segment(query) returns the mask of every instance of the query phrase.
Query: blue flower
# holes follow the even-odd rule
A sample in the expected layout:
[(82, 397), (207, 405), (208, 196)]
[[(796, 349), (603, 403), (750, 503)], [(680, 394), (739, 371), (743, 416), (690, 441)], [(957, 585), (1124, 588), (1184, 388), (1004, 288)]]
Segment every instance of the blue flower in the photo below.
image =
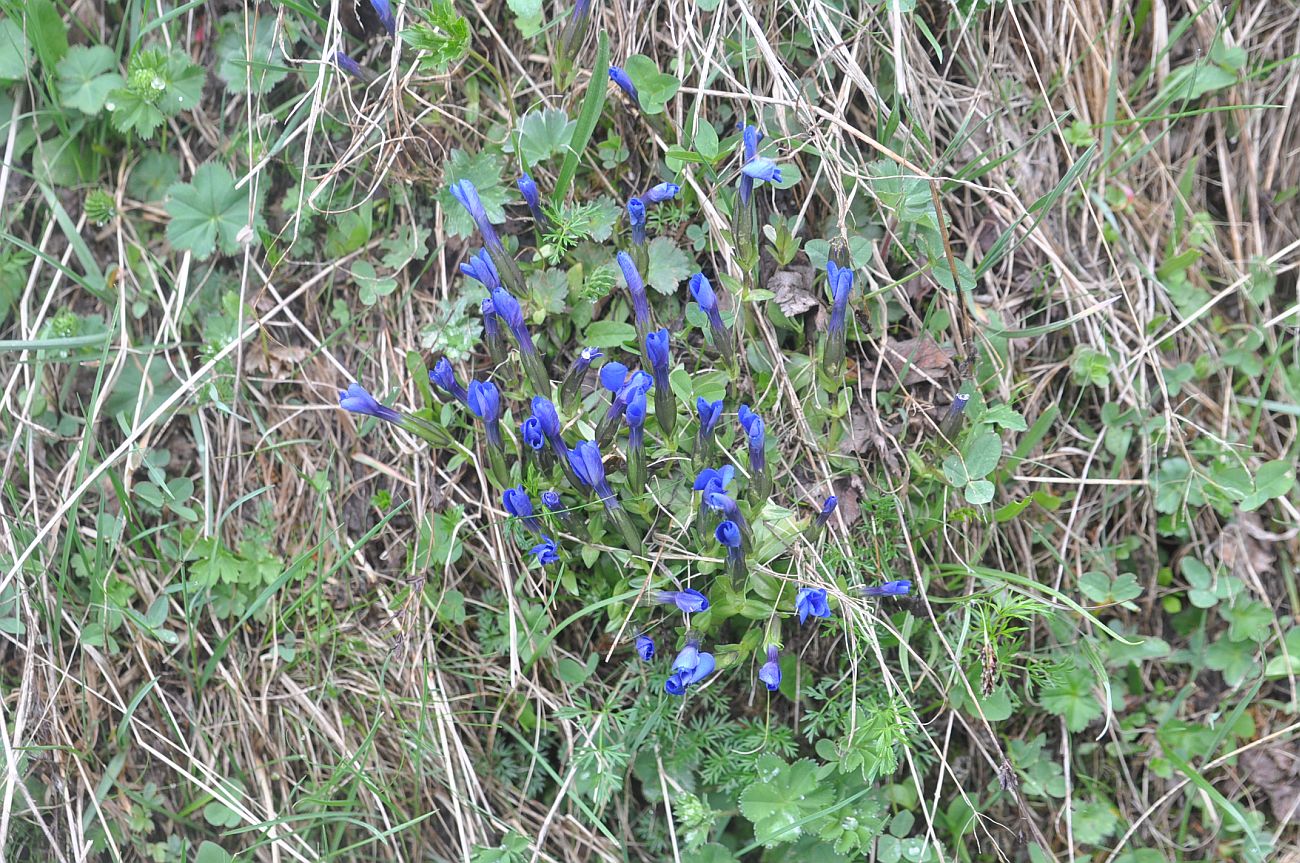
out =
[(828, 603), (826, 589), (804, 587), (798, 589), (795, 602), (795, 608), (799, 615), (801, 625), (810, 615), (817, 618), (828, 618), (832, 616)]
[(542, 207), (539, 190), (534, 180), (526, 171), (517, 180), (516, 184), (522, 196), (527, 204), (534, 219), (540, 229), (545, 231), (550, 222)]
[(670, 385), (668, 381), (670, 359), (670, 339), (669, 332), (665, 327), (659, 330), (648, 333), (645, 339), (645, 352), (654, 373), (654, 386), (666, 388)]
[(664, 182), (654, 186), (645, 193), (645, 198), (650, 202), (656, 204), (662, 203), (672, 199), (678, 195), (681, 189), (680, 185), (674, 183)]
[(701, 470), (693, 484), (693, 490), (706, 492), (724, 492), (734, 478), (735, 472), (735, 467), (729, 464), (720, 469), (708, 468)]
[(699, 640), (695, 638), (688, 638), (686, 643), (675, 658), (670, 670), (676, 672), (691, 672), (697, 667), (700, 661)]
[(782, 179), (781, 171), (778, 165), (773, 160), (762, 157), (756, 157), (745, 164), (742, 170), (743, 174), (759, 182), (780, 183)]
[(738, 421), (748, 436), (754, 423), (761, 421), (757, 414), (746, 404), (742, 404), (738, 411)]
[(749, 457), (751, 472), (755, 474), (763, 473), (766, 469), (765, 445), (765, 422), (746, 405), (742, 405), (738, 411), (739, 420), (747, 435)]
[(467, 404), (473, 414), (488, 423), (493, 423), (499, 421), (501, 415), (500, 394), (494, 383), (474, 380), (469, 384)]
[(832, 310), (828, 327), (828, 332), (834, 334), (843, 333), (847, 303), (853, 289), (854, 277), (853, 270), (849, 267), (840, 267), (832, 260), (827, 261), (828, 280), (832, 295)]
[(740, 548), (742, 540), (741, 531), (735, 522), (729, 519), (720, 522), (715, 530), (715, 536), (720, 544), (729, 549), (736, 549)]
[(608, 70), (609, 77), (619, 88), (623, 90), (639, 109), (641, 106), (638, 91), (631, 79), (621, 67), (611, 65)]
[(429, 373), (430, 381), (445, 392), (463, 403), (467, 402), (468, 395), (466, 390), (456, 379), (454, 371), (449, 361), (445, 357), (440, 359)]
[(364, 81), (367, 80), (366, 72), (360, 64), (345, 52), (339, 50), (335, 55), (335, 62), (338, 67), (349, 74)]
[(540, 451), (545, 446), (546, 438), (539, 421), (535, 416), (528, 416), (521, 425), (521, 436), (527, 446), (536, 451)]
[(630, 446), (643, 445), (643, 434), (647, 411), (647, 403), (645, 391), (638, 388), (630, 392), (625, 411), (625, 417), (630, 429)]
[(758, 673), (759, 680), (764, 683), (769, 691), (778, 691), (782, 678), (780, 665), (777, 660), (778, 650), (774, 644), (767, 647), (767, 660), (761, 667)]
[(542, 541), (529, 549), (529, 551), (540, 565), (546, 566), (559, 561), (559, 556), (557, 546), (553, 539), (549, 537), (543, 536)]
[[(755, 126), (743, 125), (742, 130), (744, 163), (749, 163), (758, 157), (758, 145), (762, 138), (762, 134)], [(742, 172), (739, 183), (739, 196), (742, 207), (748, 206), (752, 194), (754, 179), (748, 175)]]
[(531, 402), (532, 415), (537, 419), (541, 431), (558, 457), (567, 460), (569, 455), (569, 449), (562, 436), (560, 419), (553, 403), (547, 398), (543, 396), (535, 396)]
[(683, 695), (687, 688), (698, 683), (714, 671), (716, 667), (716, 661), (711, 653), (700, 653), (694, 667), (689, 670), (678, 670), (665, 681), (665, 690), (668, 694), (678, 696)]
[(645, 202), (639, 197), (633, 197), (628, 200), (626, 207), (631, 229), (633, 243), (639, 246), (645, 244), (647, 239), (646, 230), (647, 219)]
[(515, 297), (503, 288), (498, 288), (492, 291), (492, 301), (495, 313), (518, 338), (520, 331), (526, 333), (526, 326), (521, 306)]
[(402, 419), (402, 414), (381, 404), (363, 387), (358, 383), (351, 383), (347, 390), (340, 393), (339, 406), (347, 411), (370, 416), (394, 423), (399, 423)]
[(603, 365), (599, 372), (599, 379), (603, 387), (613, 393), (618, 393), (623, 387), (628, 375), (628, 366), (616, 361), (610, 361)]
[(378, 17), (380, 22), (391, 36), (395, 36), (395, 18), (390, 6), (389, 0), (370, 0), (372, 6)]
[(450, 190), (453, 196), (466, 210), (482, 235), (485, 244), (499, 251), (503, 250), (494, 228), (487, 214), (477, 190), (473, 183), (468, 180), (462, 179), (451, 185)]
[(721, 417), (723, 406), (723, 400), (709, 402), (702, 397), (698, 397), (696, 405), (701, 431), (705, 435), (712, 433)]
[(650, 315), (649, 306), (644, 284), (635, 264), (631, 257), (625, 252), (619, 251), (617, 255), (617, 262), (622, 272), (632, 299), (634, 312), (634, 317), (639, 333), (643, 336), (648, 332), (650, 324)]
[(499, 274), (491, 258), (486, 251), (481, 249), (475, 254), (470, 256), (467, 261), (460, 263), (459, 268), (461, 273), (480, 282), (490, 292), (501, 286)]
[(836, 495), (831, 495), (826, 498), (819, 513), (816, 518), (815, 523), (816, 527), (821, 528), (826, 524), (837, 507), (838, 501)]
[(520, 519), (529, 530), (540, 533), (540, 524), (535, 517), (532, 502), (523, 486), (515, 488), (507, 488), (503, 494), (503, 507), (509, 515)]
[(589, 366), (594, 360), (603, 356), (602, 352), (597, 347), (585, 347), (580, 353), (577, 361), (583, 363), (585, 367)]
[(861, 593), (865, 596), (906, 596), (911, 592), (912, 582), (906, 579), (889, 581), (877, 586), (865, 587), (861, 588)]
[(499, 319), (496, 314), (494, 304), (490, 296), (482, 300), (480, 304), (480, 310), (483, 317), (483, 321), (485, 340), (500, 339)]
[(603, 497), (612, 494), (606, 480), (602, 457), (598, 444), (593, 441), (582, 441), (570, 450), (568, 456), (571, 465), (576, 475), (582, 483), (590, 487)]
[(652, 638), (643, 634), (638, 634), (635, 639), (635, 650), (638, 656), (644, 661), (648, 662), (652, 660), (655, 654), (655, 645)]
[(697, 613), (705, 611), (709, 608), (710, 604), (706, 596), (702, 593), (691, 588), (679, 591), (655, 591), (653, 600), (662, 604), (673, 604), (684, 613)]
[(541, 493), (540, 497), (543, 505), (548, 511), (553, 512), (561, 511), (563, 508), (562, 500), (559, 494), (553, 490), (548, 490)]
[(697, 273), (689, 279), (689, 287), (691, 294), (701, 309), (706, 315), (718, 313), (718, 299), (708, 279), (701, 273)]

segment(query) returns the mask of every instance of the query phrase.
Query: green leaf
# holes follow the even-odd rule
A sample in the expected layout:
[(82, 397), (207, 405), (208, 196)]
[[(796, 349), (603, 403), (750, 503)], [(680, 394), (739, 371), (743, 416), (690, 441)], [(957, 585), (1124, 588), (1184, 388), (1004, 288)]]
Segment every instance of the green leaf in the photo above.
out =
[(239, 93), (266, 94), (289, 75), (289, 70), (284, 64), (284, 57), (281, 46), (285, 34), (277, 34), (278, 17), (268, 15), (257, 18), (251, 41), (245, 30), (246, 24), (242, 13), (232, 13), (222, 17), (220, 24), (221, 35), (216, 45), (218, 63), (217, 74), (230, 92)]
[(696, 152), (710, 162), (716, 160), (719, 154), (719, 139), (715, 129), (708, 121), (701, 117), (698, 121), (692, 144)]
[(1291, 490), (1295, 481), (1294, 467), (1286, 461), (1278, 460), (1268, 462), (1261, 466), (1254, 479), (1255, 490), (1242, 501), (1241, 508), (1245, 511), (1252, 511), (1267, 501), (1284, 496)]
[(62, 103), (88, 115), (98, 114), (103, 108), (110, 92), (125, 85), (124, 79), (115, 70), (116, 56), (108, 46), (74, 46), (58, 64), (58, 88)]
[(1072, 826), (1076, 840), (1086, 846), (1097, 846), (1113, 835), (1119, 824), (1119, 817), (1113, 806), (1107, 801), (1098, 799), (1076, 802), (1072, 811)]
[(649, 264), (646, 279), (647, 284), (661, 294), (670, 295), (675, 294), (680, 284), (692, 274), (694, 264), (691, 258), (668, 238), (661, 236), (650, 241), (648, 245)]
[(505, 221), (504, 204), (511, 198), (511, 194), (502, 182), (502, 165), (499, 157), (486, 151), (471, 155), (460, 149), (453, 149), (446, 167), (445, 185), (438, 195), (438, 200), (442, 203), (448, 232), (459, 237), (470, 237), (475, 231), (474, 223), (464, 208), (450, 193), (450, 186), (461, 180), (469, 180), (477, 189), (487, 215), (493, 223), (499, 224)]
[(986, 432), (978, 435), (966, 445), (963, 451), (966, 472), (971, 479), (980, 479), (985, 477), (995, 469), (1002, 454), (1001, 440), (996, 433)]
[(470, 36), (468, 21), (457, 13), (451, 0), (433, 0), (428, 8), (419, 13), (409, 6), (412, 13), (422, 15), (423, 19), (402, 30), (399, 35), (413, 47), (424, 55), (420, 59), (421, 70), (442, 74), (453, 63), (463, 58), (469, 50)]
[(168, 54), (156, 49), (136, 51), (130, 59), (125, 87), (111, 91), (105, 106), (113, 115), (113, 126), (123, 134), (134, 132), (147, 139), (168, 117), (196, 106), (200, 102), (205, 71), (188, 60), (188, 56), (178, 51)]
[(1023, 416), (1008, 405), (1002, 404), (987, 408), (981, 420), (987, 424), (996, 425), (1009, 430), (1019, 432), (1027, 430), (1028, 426)]
[(1237, 83), (1238, 77), (1235, 73), (1212, 63), (1202, 60), (1175, 68), (1165, 81), (1157, 101), (1161, 103), (1177, 100), (1197, 100), (1210, 93), (1233, 86)]
[[(558, 204), (563, 201), (574, 178), (582, 152), (586, 147), (599, 120), (608, 91), (604, 77), (593, 76), (589, 83), (576, 124), (569, 149), (564, 158), (552, 198), (553, 203)], [(607, 34), (602, 30), (599, 34), (596, 58), (593, 68), (602, 69), (607, 68), (609, 51)]]
[(26, 0), (25, 5), (27, 29), (32, 46), (44, 67), (52, 70), (68, 51), (67, 25), (63, 21), (59, 10), (51, 0)]
[(672, 75), (660, 72), (653, 60), (641, 54), (629, 56), (623, 68), (637, 89), (642, 110), (649, 115), (663, 113), (667, 101), (675, 96), (680, 86), (680, 81)]
[(636, 331), (632, 324), (621, 322), (599, 320), (591, 323), (586, 332), (585, 344), (593, 347), (604, 348), (618, 347), (627, 344), (635, 344), (636, 336)]
[(33, 58), (31, 46), (20, 22), (11, 17), (7, 17), (0, 21), (0, 81), (7, 82), (24, 80)]
[(193, 863), (231, 863), (233, 859), (230, 854), (221, 847), (210, 841), (205, 840), (199, 847), (194, 858)]
[(569, 120), (565, 112), (559, 109), (548, 108), (543, 110), (530, 112), (521, 119), (518, 131), (518, 149), (525, 166), (530, 168), (536, 164), (553, 156), (567, 152), (575, 130), (576, 122)]
[(796, 841), (806, 828), (812, 831), (818, 829), (816, 816), (832, 804), (834, 797), (833, 789), (817, 780), (817, 767), (813, 761), (805, 758), (789, 766), (775, 758), (777, 766), (770, 778), (750, 784), (740, 796), (740, 808), (743, 815), (754, 824), (755, 840), (770, 848), (779, 843)]
[(1249, 642), (1241, 642), (1220, 638), (1205, 649), (1205, 667), (1220, 672), (1228, 686), (1238, 686), (1259, 669), (1255, 659), (1256, 646)]
[(379, 276), (374, 266), (366, 261), (357, 261), (352, 268), (352, 275), (357, 284), (359, 291), (358, 297), (365, 306), (369, 307), (375, 305), (383, 298), (391, 295), (396, 288), (397, 284), (393, 278)]
[(569, 286), (567, 274), (562, 270), (555, 268), (532, 272), (528, 277), (527, 283), (534, 310), (534, 317), (537, 322), (546, 314), (557, 315), (562, 314), (566, 309)]
[(239, 250), (238, 235), (249, 225), (249, 188), (236, 189), (234, 179), (223, 164), (207, 163), (200, 166), (190, 183), (176, 183), (169, 188), (166, 209), (171, 218), (166, 230), (167, 238), (175, 249), (192, 251), (197, 259), (204, 260), (211, 256), (218, 244), (224, 253), (233, 254)]
[(964, 495), (967, 502), (973, 505), (984, 505), (989, 503), (994, 499), (995, 489), (993, 483), (987, 480), (971, 480), (964, 490)]
[(1229, 637), (1232, 641), (1246, 641), (1263, 642), (1269, 638), (1274, 611), (1259, 601), (1247, 600), (1222, 609), (1220, 613), (1230, 624)]
[(1093, 691), (1093, 679), (1087, 670), (1076, 665), (1061, 670), (1052, 684), (1043, 689), (1040, 696), (1040, 703), (1044, 709), (1065, 719), (1067, 729), (1072, 732), (1080, 732), (1092, 721), (1102, 716), (1104, 709)]
[(515, 24), (526, 39), (537, 35), (541, 28), (542, 8), (541, 0), (507, 0), (507, 4), (516, 19)]

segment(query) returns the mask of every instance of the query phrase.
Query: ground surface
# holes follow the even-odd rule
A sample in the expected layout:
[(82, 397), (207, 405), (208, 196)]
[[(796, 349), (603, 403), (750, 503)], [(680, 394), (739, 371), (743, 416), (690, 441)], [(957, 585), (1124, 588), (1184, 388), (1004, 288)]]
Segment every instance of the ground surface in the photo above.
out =
[[(1296, 745), (1298, 332), (1300, 11), (1292, 3), (900, 2), (607, 2), (575, 28), (568, 7), (522, 1), (398, 6), (394, 41), (370, 6), (4, 2), (0, 2), (0, 477), (0, 846), (9, 860), (244, 860), (1156, 861), (1296, 859), (1300, 769)], [(510, 352), (499, 366), (481, 341), (480, 286), (457, 269), (484, 242), (448, 187), (471, 179), (522, 272), (525, 319), (556, 383), (584, 344), (635, 367), (638, 340), (614, 250), (632, 247), (624, 201), (663, 181), (683, 188), (651, 211), (644, 274), (655, 317), (672, 338), (671, 383), (651, 395), (645, 492), (632, 487), (625, 430), (602, 450), (642, 554), (587, 492), (517, 458), (533, 384)], [(744, 577), (729, 579), (713, 534), (694, 530), (696, 397), (724, 401), (715, 461), (737, 466), (735, 495), (755, 532)], [(481, 421), (428, 386), (424, 369), (445, 356), (461, 381), (494, 377), (505, 406), (505, 457), (494, 465)], [(589, 536), (547, 514), (559, 561), (539, 566), (526, 527), (502, 508), (500, 467), (537, 502), (553, 486)], [(754, 191), (760, 250), (751, 254), (735, 193), (747, 122), (783, 177)], [(832, 306), (824, 262), (834, 253), (855, 272), (844, 364), (822, 363)], [(743, 350), (718, 350), (687, 281), (697, 271), (710, 277)], [(421, 420), (403, 429), (338, 409), (339, 391), (354, 381)], [(669, 666), (692, 635), (718, 668), (679, 697), (664, 692)], [(764, 417), (770, 494), (765, 505), (737, 418), (743, 403)], [(589, 374), (580, 408), (562, 408), (569, 446), (591, 435), (609, 397)], [(538, 231), (513, 182), (525, 166), (542, 189), (552, 229)], [(654, 604), (652, 590), (691, 588), (712, 600), (702, 615)], [(826, 590), (831, 617), (798, 622), (797, 588)], [(638, 84), (641, 111), (606, 78), (611, 62)], [(840, 501), (824, 532), (803, 533), (829, 493)], [(756, 678), (772, 645), (782, 675), (773, 693)], [(869, 597), (857, 588), (910, 580), (908, 597)], [(632, 652), (641, 631), (658, 644), (649, 663)], [(662, 389), (677, 418), (667, 431), (655, 402)], [(959, 423), (943, 424), (958, 394), (971, 396)], [(341, 48), (364, 67), (350, 77), (333, 60)]]

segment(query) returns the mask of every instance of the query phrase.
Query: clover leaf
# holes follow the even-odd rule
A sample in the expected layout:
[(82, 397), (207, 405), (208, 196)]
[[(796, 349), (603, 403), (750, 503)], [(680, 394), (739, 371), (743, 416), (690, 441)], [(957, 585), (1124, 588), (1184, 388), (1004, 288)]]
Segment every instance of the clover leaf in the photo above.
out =
[(629, 57), (624, 65), (624, 70), (637, 88), (641, 108), (647, 114), (653, 115), (664, 112), (666, 102), (676, 94), (680, 86), (680, 81), (674, 76), (660, 72), (653, 60), (641, 54), (636, 54)]

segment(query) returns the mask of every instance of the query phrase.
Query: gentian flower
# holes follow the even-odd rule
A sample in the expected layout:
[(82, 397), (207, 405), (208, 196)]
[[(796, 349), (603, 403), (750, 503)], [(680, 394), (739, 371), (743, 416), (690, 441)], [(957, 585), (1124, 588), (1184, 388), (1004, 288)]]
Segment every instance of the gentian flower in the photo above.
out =
[(699, 653), (697, 662), (694, 667), (688, 670), (677, 670), (665, 682), (665, 690), (668, 694), (680, 696), (684, 694), (687, 688), (698, 683), (714, 671), (716, 667), (716, 661), (711, 653)]
[(563, 511), (563, 507), (562, 500), (559, 494), (553, 490), (548, 490), (541, 493), (540, 497), (543, 505), (549, 512), (556, 513)]
[(655, 645), (652, 638), (644, 634), (638, 634), (635, 639), (635, 651), (642, 660), (648, 662), (654, 658), (655, 652)]
[(559, 494), (553, 490), (543, 491), (540, 497), (544, 508), (554, 516), (566, 530), (585, 540), (588, 536), (585, 526), (575, 518), (573, 513), (565, 507)]
[(335, 55), (335, 62), (338, 67), (345, 72), (365, 82), (369, 82), (373, 76), (354, 59), (344, 51), (338, 51)]
[(620, 251), (617, 255), (617, 261), (622, 272), (632, 299), (634, 315), (634, 321), (640, 342), (644, 344), (651, 325), (649, 304), (643, 281), (632, 258), (626, 252)]
[(699, 613), (707, 610), (710, 604), (706, 596), (702, 593), (692, 588), (679, 591), (654, 591), (654, 601), (663, 604), (673, 604), (684, 613)]
[(730, 483), (734, 479), (735, 469), (732, 465), (726, 465), (720, 469), (708, 468), (701, 470), (693, 484), (693, 490), (708, 492), (725, 492)]
[(521, 425), (521, 437), (526, 445), (532, 450), (539, 451), (546, 445), (546, 439), (539, 421), (536, 417), (529, 415)]
[(744, 165), (742, 173), (758, 182), (778, 183), (782, 181), (781, 169), (773, 160), (762, 157), (756, 157)]
[(520, 519), (526, 528), (535, 533), (541, 534), (541, 524), (535, 517), (532, 502), (523, 486), (514, 488), (507, 488), (503, 494), (503, 507), (509, 515)]
[(599, 445), (593, 441), (584, 441), (576, 445), (569, 453), (569, 460), (576, 476), (582, 484), (593, 489), (605, 507), (607, 513), (619, 529), (629, 550), (640, 555), (642, 548), (642, 542), (625, 510), (620, 505), (607, 481)]
[(570, 483), (577, 487), (581, 485), (580, 479), (573, 469), (570, 459), (570, 451), (562, 436), (560, 419), (553, 403), (545, 396), (535, 396), (531, 402), (532, 414), (537, 420), (541, 430)]
[(645, 198), (649, 203), (658, 204), (671, 200), (679, 194), (681, 187), (676, 183), (663, 182), (654, 186), (645, 193)]
[(589, 24), (589, 15), (591, 0), (576, 0), (572, 14), (561, 30), (557, 55), (558, 79), (563, 89), (568, 83), (568, 74), (578, 47), (586, 34)]
[(799, 615), (800, 623), (803, 624), (808, 616), (819, 618), (828, 618), (832, 617), (827, 598), (827, 590), (820, 588), (803, 587), (798, 589), (795, 602), (795, 608)]
[(699, 647), (700, 643), (698, 639), (693, 637), (688, 637), (685, 645), (674, 659), (671, 670), (675, 672), (691, 672), (699, 665), (701, 654)]
[(543, 566), (547, 566), (560, 560), (556, 543), (549, 537), (543, 536), (541, 542), (531, 547), (529, 551), (534, 557), (537, 563)]
[(638, 91), (631, 79), (621, 67), (611, 65), (608, 71), (609, 77), (631, 100), (639, 110), (641, 107)]
[(675, 427), (676, 413), (676, 402), (669, 382), (670, 362), (670, 344), (669, 331), (665, 328), (649, 333), (646, 337), (644, 344), (644, 353), (652, 367), (654, 384), (656, 418), (661, 429), (666, 437), (670, 437)]
[(710, 402), (699, 396), (696, 403), (698, 426), (692, 462), (693, 469), (698, 470), (713, 459), (715, 439), (714, 434), (722, 413), (723, 401)]
[(751, 475), (751, 501), (755, 507), (762, 507), (770, 494), (770, 481), (767, 469), (765, 449), (766, 445), (764, 421), (746, 405), (742, 405), (739, 411), (739, 420), (747, 435), (749, 459)]
[(538, 188), (534, 179), (525, 171), (516, 181), (517, 187), (528, 206), (537, 226), (538, 232), (546, 232), (549, 228), (549, 220), (542, 207)]
[(520, 350), (520, 357), (529, 381), (537, 392), (550, 392), (550, 379), (528, 331), (520, 304), (505, 288), (498, 288), (492, 292), (492, 302), (497, 315), (511, 331)]
[(395, 36), (395, 18), (390, 5), (389, 0), (370, 0), (371, 5), (376, 13), (382, 26), (386, 29), (390, 36)]
[(774, 645), (768, 645), (767, 650), (767, 660), (761, 667), (758, 673), (759, 680), (764, 683), (769, 691), (778, 691), (782, 678), (780, 665), (777, 660), (778, 648)]
[(652, 382), (651, 376), (642, 371), (635, 372), (626, 381), (620, 380), (626, 373), (626, 365), (612, 361), (601, 368), (600, 377), (602, 385), (612, 393), (611, 403), (596, 429), (597, 442), (604, 446), (612, 437), (618, 421), (623, 415), (634, 393), (639, 391), (643, 394), (650, 389)]
[(480, 282), (487, 289), (489, 293), (501, 286), (499, 274), (490, 256), (485, 250), (479, 250), (477, 254), (470, 256), (468, 260), (458, 265), (461, 273)]
[(970, 400), (970, 395), (966, 393), (958, 393), (954, 398), (940, 425), (941, 434), (951, 439), (959, 427), (965, 410)]
[(864, 587), (859, 590), (865, 596), (892, 596), (896, 597), (909, 595), (913, 582), (905, 579), (889, 581), (877, 586)]
[(646, 479), (646, 454), (644, 438), (644, 428), (647, 406), (645, 390), (634, 389), (628, 399), (624, 414), (629, 428), (627, 454), (627, 463), (629, 486), (634, 494), (641, 494), (644, 490)]
[[(477, 189), (473, 183), (465, 179), (452, 183), (450, 190), (454, 198), (465, 208), (481, 234), (485, 245), (490, 252), (505, 252), (483, 205)], [(379, 0), (386, 6), (388, 0)], [(492, 259), (497, 260), (494, 253)]]
[(457, 380), (453, 369), (449, 361), (445, 357), (440, 359), (429, 373), (429, 378), (432, 383), (452, 397), (467, 404), (468, 398), (468, 392)]
[(504, 340), (501, 333), (499, 319), (496, 314), (494, 305), (490, 296), (481, 300), (480, 309), (483, 317), (484, 341), (494, 363), (499, 366), (506, 362), (506, 352)]
[(714, 349), (727, 356), (733, 349), (732, 338), (722, 319), (717, 295), (709, 281), (701, 272), (690, 277), (689, 285), (691, 294), (708, 319)]
[(634, 246), (644, 246), (647, 241), (646, 226), (647, 222), (646, 207), (644, 201), (638, 197), (633, 197), (628, 200), (626, 207)]
[(805, 531), (805, 539), (810, 542), (814, 540), (827, 523), (837, 507), (838, 501), (837, 497), (832, 494), (825, 499), (819, 513)]
[(726, 566), (734, 588), (738, 593), (742, 593), (747, 576), (747, 569), (745, 559), (745, 537), (736, 521), (729, 518), (720, 522), (715, 529), (715, 538), (726, 550)]
[(833, 259), (827, 261), (828, 282), (832, 297), (832, 310), (826, 333), (826, 346), (824, 350), (823, 365), (828, 374), (834, 374), (845, 356), (845, 323), (847, 306), (853, 287), (854, 279), (853, 270), (847, 266), (840, 267)]
[(490, 444), (498, 449), (502, 447), (499, 422), (501, 416), (500, 395), (496, 386), (491, 382), (482, 382), (474, 380), (468, 385), (467, 404), (472, 413), (484, 422)]
[(583, 349), (573, 361), (562, 382), (560, 390), (560, 401), (565, 410), (571, 412), (580, 395), (583, 382), (592, 362), (602, 356), (601, 350), (593, 347), (588, 347)]
[(340, 392), (339, 406), (347, 411), (370, 416), (396, 424), (401, 424), (404, 414), (380, 404), (364, 387), (354, 381), (345, 391)]
[[(749, 163), (758, 157), (758, 145), (764, 135), (754, 126), (745, 125), (742, 130), (744, 163)], [(739, 195), (741, 207), (747, 208), (751, 198), (754, 180), (751, 176), (742, 172), (739, 182)]]

